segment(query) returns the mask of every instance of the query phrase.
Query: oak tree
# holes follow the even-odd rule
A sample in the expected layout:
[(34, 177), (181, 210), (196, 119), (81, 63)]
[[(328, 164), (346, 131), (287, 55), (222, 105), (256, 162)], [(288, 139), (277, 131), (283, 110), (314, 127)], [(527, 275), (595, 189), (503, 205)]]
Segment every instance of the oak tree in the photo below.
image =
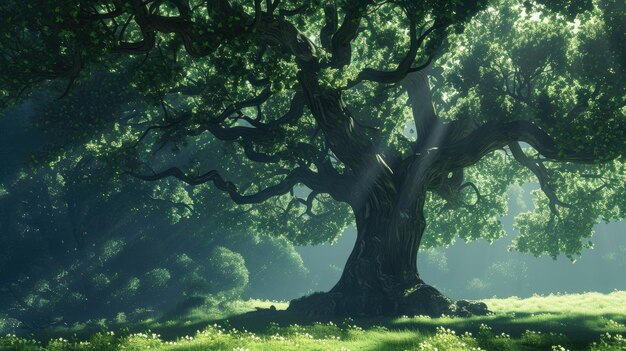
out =
[[(58, 145), (68, 140), (82, 140), (107, 158), (119, 173), (154, 182), (173, 177), (189, 185), (211, 185), (258, 219), (267, 219), (260, 230), (282, 232), (296, 242), (317, 242), (334, 238), (351, 211), (357, 228), (357, 240), (339, 281), (331, 291), (292, 301), (290, 309), (314, 316), (339, 315), (424, 314), (485, 312), (484, 307), (452, 302), (420, 279), (415, 259), (421, 246), (447, 244), (455, 237), (496, 239), (504, 233), (495, 216), (505, 211), (506, 186), (536, 178), (542, 190), (534, 212), (520, 215), (517, 249), (554, 256), (561, 252), (573, 257), (580, 253), (595, 221), (622, 219), (624, 211), (624, 157), (626, 146), (623, 23), (624, 6), (618, 1), (475, 1), (345, 0), (341, 1), (219, 0), (43, 0), (32, 2), (9, 0), (1, 4), (1, 97), (3, 104), (12, 105), (36, 89), (57, 89), (61, 100), (74, 99), (73, 107), (42, 115), (41, 123), (56, 131)], [(83, 81), (101, 79), (111, 93), (99, 108), (82, 104), (71, 88)], [(164, 147), (179, 150), (178, 156), (164, 157)], [(195, 158), (184, 151), (192, 147)], [(64, 152), (59, 146), (51, 154)]]

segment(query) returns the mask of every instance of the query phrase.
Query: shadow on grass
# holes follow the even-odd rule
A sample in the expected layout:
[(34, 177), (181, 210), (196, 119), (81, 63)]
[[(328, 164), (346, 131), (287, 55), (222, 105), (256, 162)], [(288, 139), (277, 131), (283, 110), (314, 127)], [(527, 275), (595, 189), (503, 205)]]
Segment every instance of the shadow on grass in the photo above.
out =
[[(487, 324), (495, 336), (505, 333), (511, 336), (512, 341), (498, 344), (498, 340), (492, 338), (480, 346), (487, 350), (552, 350), (548, 338), (543, 340), (538, 344), (525, 344), (520, 337), (528, 330), (545, 334), (565, 335), (564, 344), (569, 350), (588, 350), (591, 344), (600, 340), (600, 335), (609, 332), (616, 332), (606, 325), (611, 320), (621, 324), (626, 324), (626, 315), (618, 314), (610, 314), (596, 315), (577, 313), (514, 313), (465, 318), (446, 317), (442, 318), (411, 318), (383, 317), (351, 320), (339, 319), (310, 320), (286, 311), (277, 311), (261, 310), (233, 316), (227, 319), (200, 322), (182, 326), (176, 325), (155, 329), (165, 338), (174, 338), (181, 335), (191, 335), (213, 323), (238, 329), (251, 331), (260, 336), (269, 336), (273, 334), (276, 326), (285, 327), (292, 325), (309, 326), (316, 322), (326, 323), (331, 322), (343, 328), (348, 324), (357, 325), (366, 330), (376, 327), (384, 327), (391, 331), (414, 331), (422, 335), (436, 334), (436, 328), (442, 326), (453, 330), (459, 335), (468, 332), (475, 336), (479, 335), (481, 324)], [(409, 338), (401, 340), (371, 341), (371, 350), (404, 350), (413, 343)]]
[[(517, 338), (527, 330), (537, 331), (544, 333), (563, 333), (570, 341), (582, 341), (597, 340), (600, 334), (613, 331), (607, 327), (607, 321), (612, 320), (621, 324), (626, 324), (626, 315), (616, 314), (595, 315), (570, 313), (564, 314), (554, 313), (544, 314), (516, 313), (464, 318), (453, 317), (437, 318), (405, 318), (391, 317), (359, 318), (352, 320), (348, 320), (350, 325), (357, 325), (367, 330), (375, 326), (382, 326), (392, 330), (418, 330), (424, 334), (435, 333), (437, 326), (443, 326), (454, 330), (458, 333), (470, 332), (474, 335), (478, 333), (482, 323), (490, 326), (495, 334), (505, 333)], [(214, 324), (252, 331), (260, 335), (270, 335), (272, 326), (277, 325), (283, 327), (295, 324), (306, 326), (318, 322), (324, 323), (332, 322), (340, 326), (346, 324), (346, 319), (341, 318), (313, 320), (285, 311), (258, 310), (221, 319), (166, 325), (152, 326), (151, 330), (160, 334), (166, 339), (175, 338), (182, 335), (193, 335), (198, 330), (203, 330), (207, 325)], [(139, 329), (130, 331), (143, 331)]]
[[(186, 335), (192, 336), (205, 329), (208, 325), (217, 324), (224, 327), (250, 331), (262, 337), (268, 337), (276, 332), (276, 327), (288, 327), (292, 325), (308, 326), (318, 322), (325, 323), (332, 322), (340, 328), (347, 329), (351, 326), (356, 325), (366, 330), (381, 326), (391, 331), (408, 331), (423, 335), (436, 334), (436, 328), (441, 326), (454, 330), (458, 335), (469, 331), (475, 336), (479, 334), (481, 324), (487, 324), (494, 335), (505, 333), (510, 335), (517, 346), (510, 350), (550, 350), (551, 346), (547, 344), (526, 346), (519, 337), (527, 330), (548, 334), (552, 333), (565, 335), (568, 349), (573, 350), (587, 350), (592, 342), (599, 340), (601, 334), (608, 332), (616, 332), (609, 322), (611, 320), (622, 325), (626, 324), (626, 314), (543, 313), (505, 313), (487, 316), (480, 316), (465, 318), (454, 317), (430, 318), (387, 317), (346, 319), (342, 318), (317, 320), (312, 320), (288, 311), (262, 309), (219, 319), (201, 319), (189, 320), (181, 319), (169, 321), (111, 325), (107, 328), (121, 335), (149, 331), (159, 334), (163, 340), (174, 340)], [(42, 340), (60, 336), (71, 339), (84, 340), (94, 333), (101, 330), (97, 327), (91, 326), (80, 329), (51, 330), (36, 334), (37, 339)], [(398, 340), (372, 340), (373, 350), (403, 350), (412, 343), (410, 339)], [(495, 345), (482, 346), (486, 350), (506, 350)], [(624, 333), (623, 328), (617, 331)]]

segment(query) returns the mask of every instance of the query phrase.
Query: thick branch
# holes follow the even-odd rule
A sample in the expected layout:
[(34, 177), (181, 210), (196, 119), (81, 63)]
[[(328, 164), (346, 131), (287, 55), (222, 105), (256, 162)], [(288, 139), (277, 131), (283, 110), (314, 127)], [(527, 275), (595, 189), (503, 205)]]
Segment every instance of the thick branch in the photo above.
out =
[(262, 39), (267, 42), (279, 46), (285, 52), (296, 57), (296, 59), (306, 62), (312, 62), (316, 55), (316, 49), (314, 44), (306, 35), (302, 33), (292, 24), (282, 17), (263, 16), (259, 24), (257, 29)]
[(306, 199), (298, 198), (296, 198), (298, 202), (306, 206), (306, 212), (304, 212), (310, 216), (314, 216), (314, 214), (312, 211), (313, 206), (313, 202), (315, 198), (319, 193), (316, 191), (311, 191), (307, 197)]
[(332, 5), (328, 5), (324, 7), (325, 20), (325, 24), (322, 28), (320, 32), (320, 41), (322, 46), (325, 50), (332, 51), (332, 40), (333, 34), (337, 31), (338, 23), (338, 18), (336, 6)]
[(440, 162), (445, 164), (445, 168), (451, 170), (462, 168), (472, 165), (491, 152), (504, 147), (513, 142), (527, 142), (543, 156), (550, 159), (579, 163), (595, 163), (599, 161), (597, 156), (587, 151), (579, 151), (561, 148), (548, 134), (532, 122), (521, 120), (510, 122), (488, 122), (481, 126), (465, 137), (449, 146), (444, 144), (438, 151)]
[(432, 26), (418, 37), (416, 34), (416, 24), (414, 19), (410, 17), (410, 44), (409, 49), (405, 57), (398, 65), (396, 69), (392, 71), (382, 71), (369, 68), (365, 68), (360, 72), (355, 80), (348, 85), (353, 86), (363, 81), (372, 81), (384, 84), (392, 84), (400, 82), (404, 78), (411, 72), (417, 72), (427, 67), (433, 59), (429, 57), (426, 63), (418, 67), (412, 68), (418, 50), (422, 45), (427, 36), (438, 27), (436, 26)]
[(269, 88), (265, 88), (260, 94), (251, 99), (250, 99), (232, 104), (229, 106), (219, 115), (212, 119), (212, 121), (218, 123), (223, 122), (227, 118), (232, 116), (236, 112), (244, 108), (258, 106), (264, 103), (270, 98), (272, 94)]
[(357, 122), (345, 105), (340, 92), (336, 91), (332, 92), (326, 91), (319, 86), (315, 71), (302, 69), (298, 74), (299, 81), (304, 90), (307, 104), (319, 127), (322, 131), (330, 148), (340, 161), (349, 167), (355, 174), (364, 173), (377, 173), (388, 168), (382, 159), (377, 153), (373, 144), (366, 134), (364, 130)]
[(148, 11), (145, 5), (138, 5), (133, 9), (134, 11), (133, 15), (137, 24), (140, 28), (142, 36), (142, 40), (137, 42), (122, 42), (112, 51), (116, 52), (130, 54), (143, 54), (148, 52), (153, 49), (156, 43), (156, 35), (154, 30), (152, 29), (148, 20)]
[(170, 177), (176, 178), (190, 185), (198, 185), (213, 181), (214, 186), (220, 190), (228, 194), (233, 201), (238, 204), (245, 204), (260, 203), (272, 197), (279, 196), (288, 193), (297, 183), (302, 183), (308, 186), (313, 185), (312, 179), (316, 174), (305, 168), (300, 167), (295, 169), (290, 173), (279, 183), (261, 190), (257, 193), (246, 195), (240, 193), (235, 185), (229, 181), (225, 181), (218, 171), (212, 170), (198, 176), (192, 176), (185, 173), (180, 169), (176, 167), (172, 167), (163, 171), (148, 175), (144, 175), (132, 172), (127, 173), (130, 175), (137, 178), (148, 181), (155, 181)]
[(242, 194), (232, 182), (224, 180), (218, 171), (212, 170), (198, 176), (189, 175), (185, 173), (180, 169), (176, 167), (172, 167), (165, 170), (146, 175), (133, 172), (125, 173), (142, 180), (151, 181), (155, 181), (171, 177), (176, 178), (190, 185), (200, 185), (208, 182), (212, 182), (216, 188), (228, 194), (232, 201), (238, 204), (250, 204), (263, 202), (273, 197), (282, 195), (291, 192), (293, 187), (299, 183), (303, 184), (317, 193), (328, 193), (334, 198), (339, 201), (346, 201), (350, 196), (346, 179), (323, 170), (318, 173), (312, 171), (306, 167), (298, 167), (289, 172), (280, 182), (252, 194)]
[[(252, 27), (230, 20), (232, 18), (246, 18), (246, 13), (233, 8), (228, 0), (214, 0), (207, 3), (207, 10), (211, 18), (217, 21), (218, 25), (211, 29), (212, 35), (208, 34), (209, 31), (204, 31), (205, 34), (194, 30), (194, 23), (191, 19), (190, 9), (185, 1), (172, 1), (178, 9), (181, 16), (164, 16), (151, 13), (157, 10), (149, 11), (145, 3), (135, 0), (130, 8), (131, 14), (141, 31), (143, 39), (137, 42), (122, 42), (113, 51), (131, 54), (141, 54), (149, 52), (156, 44), (156, 32), (175, 33), (181, 38), (188, 54), (194, 57), (200, 57), (208, 55), (224, 42), (249, 32)], [(93, 20), (98, 18), (89, 18)]]
[(416, 130), (417, 139), (420, 144), (428, 137), (432, 128), (441, 123), (434, 109), (432, 97), (432, 92), (429, 84), (428, 73), (428, 69), (408, 74), (402, 81), (402, 85), (406, 89), (408, 96), (408, 102), (411, 107)]
[(515, 159), (534, 173), (540, 184), (541, 189), (545, 193), (549, 200), (549, 207), (552, 213), (558, 216), (558, 211), (556, 207), (558, 205), (564, 207), (571, 207), (571, 206), (559, 200), (554, 189), (549, 182), (548, 172), (544, 165), (531, 159), (525, 154), (517, 141), (508, 145)]
[[(192, 132), (192, 134), (199, 134), (206, 130), (210, 131), (217, 139), (228, 141), (243, 139), (246, 141), (256, 141), (265, 140), (269, 138), (276, 137), (280, 133), (277, 127), (294, 122), (300, 118), (304, 112), (304, 97), (302, 93), (296, 92), (291, 102), (290, 108), (287, 113), (279, 118), (266, 123), (259, 122), (255, 122), (253, 127), (240, 126), (230, 127), (224, 127), (220, 124), (224, 119), (231, 116), (239, 109), (249, 106), (255, 106), (250, 100), (246, 103), (240, 103), (228, 108), (216, 118), (208, 118), (202, 123), (200, 128)], [(255, 102), (260, 103), (267, 98), (261, 99), (257, 98)]]
[(352, 51), (351, 47), (351, 43), (357, 35), (361, 20), (366, 11), (368, 5), (369, 5), (374, 1), (370, 0), (354, 0), (348, 2), (344, 8), (345, 14), (343, 21), (336, 33), (332, 36), (331, 47), (332, 58), (331, 62), (331, 66), (338, 68), (347, 65), (351, 62), (351, 55)]

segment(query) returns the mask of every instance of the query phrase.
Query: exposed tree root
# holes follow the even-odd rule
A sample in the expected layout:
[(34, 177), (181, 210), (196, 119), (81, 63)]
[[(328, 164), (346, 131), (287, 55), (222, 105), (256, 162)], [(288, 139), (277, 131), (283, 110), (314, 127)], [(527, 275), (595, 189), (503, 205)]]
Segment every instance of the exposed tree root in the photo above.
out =
[(490, 312), (485, 304), (481, 302), (464, 300), (452, 301), (435, 288), (425, 283), (421, 283), (392, 297), (387, 294), (371, 292), (340, 292), (334, 291), (323, 293), (316, 293), (291, 301), (288, 311), (299, 314), (311, 320), (341, 317), (349, 317), (399, 316), (404, 315), (410, 316), (421, 315), (436, 317), (444, 315), (468, 317), (474, 315), (486, 315)]

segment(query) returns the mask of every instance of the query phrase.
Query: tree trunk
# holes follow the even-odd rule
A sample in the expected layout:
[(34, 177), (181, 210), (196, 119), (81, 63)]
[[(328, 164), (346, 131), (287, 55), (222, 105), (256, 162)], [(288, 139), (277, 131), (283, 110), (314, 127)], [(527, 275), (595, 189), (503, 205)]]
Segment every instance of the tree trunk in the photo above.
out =
[(484, 304), (461, 301), (456, 304), (433, 287), (423, 282), (418, 273), (416, 257), (426, 225), (423, 210), (426, 194), (425, 188), (410, 196), (386, 190), (384, 194), (381, 187), (374, 187), (360, 206), (353, 205), (357, 229), (357, 237), (355, 245), (338, 283), (327, 293), (317, 293), (291, 302), (290, 310), (304, 313), (310, 317), (350, 316), (413, 315), (441, 316), (441, 314), (458, 315), (484, 314), (488, 312)]
[[(425, 286), (419, 276), (417, 268), (416, 257), (423, 232), (426, 224), (421, 211), (423, 196), (419, 201), (418, 211), (398, 211), (397, 206), (383, 207), (371, 206), (369, 202), (361, 208), (354, 210), (357, 228), (357, 239), (352, 252), (349, 257), (340, 280), (329, 293), (341, 295), (334, 313), (348, 315), (353, 314), (374, 315), (397, 314), (409, 314), (411, 308), (407, 305), (413, 292)], [(442, 314), (451, 303), (435, 291), (430, 292), (440, 296)], [(427, 311), (412, 311), (416, 314)]]

